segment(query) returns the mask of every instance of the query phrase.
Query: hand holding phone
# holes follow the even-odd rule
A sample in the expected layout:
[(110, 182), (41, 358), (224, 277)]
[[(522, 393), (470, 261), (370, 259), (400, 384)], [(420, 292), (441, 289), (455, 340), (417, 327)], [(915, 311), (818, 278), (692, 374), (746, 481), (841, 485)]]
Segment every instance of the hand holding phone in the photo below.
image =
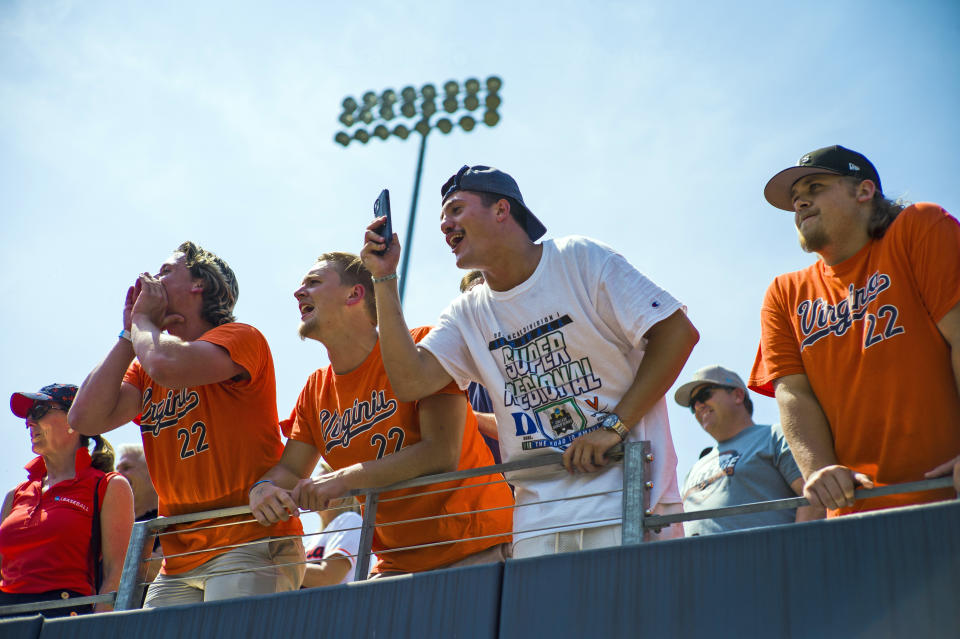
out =
[(376, 200), (373, 209), (375, 218), (385, 216), (386, 220), (385, 223), (380, 225), (375, 231), (384, 238), (384, 250), (374, 252), (379, 255), (384, 255), (389, 248), (391, 243), (393, 234), (391, 213), (389, 195), (388, 189), (383, 189)]

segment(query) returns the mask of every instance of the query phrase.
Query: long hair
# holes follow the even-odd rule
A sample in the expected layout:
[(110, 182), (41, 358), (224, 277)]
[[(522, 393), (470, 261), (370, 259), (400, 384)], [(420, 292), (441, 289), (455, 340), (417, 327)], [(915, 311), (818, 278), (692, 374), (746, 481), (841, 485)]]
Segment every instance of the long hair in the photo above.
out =
[[(883, 237), (887, 229), (908, 203), (900, 199), (894, 201), (885, 197), (878, 188), (874, 193), (871, 203), (872, 207), (871, 214), (867, 224), (867, 232), (869, 237), (873, 239), (879, 239)], [(857, 187), (863, 180), (853, 177), (845, 177), (844, 179), (851, 193), (855, 193)]]
[(871, 215), (868, 221), (867, 231), (869, 236), (874, 239), (882, 238), (890, 225), (907, 205), (900, 199), (894, 201), (887, 198), (877, 190), (874, 195), (872, 202), (873, 208)]
[(98, 470), (106, 473), (114, 471), (115, 457), (114, 449), (106, 439), (99, 435), (91, 436), (81, 435), (80, 440), (80, 445), (85, 448), (88, 448), (91, 439), (96, 443), (91, 454), (91, 466)]
[(202, 279), (203, 289), (202, 297), (203, 303), (201, 312), (204, 319), (215, 326), (236, 321), (232, 313), (238, 299), (239, 291), (236, 276), (227, 263), (215, 254), (188, 241), (181, 244), (176, 250), (185, 256), (185, 263), (192, 277)]

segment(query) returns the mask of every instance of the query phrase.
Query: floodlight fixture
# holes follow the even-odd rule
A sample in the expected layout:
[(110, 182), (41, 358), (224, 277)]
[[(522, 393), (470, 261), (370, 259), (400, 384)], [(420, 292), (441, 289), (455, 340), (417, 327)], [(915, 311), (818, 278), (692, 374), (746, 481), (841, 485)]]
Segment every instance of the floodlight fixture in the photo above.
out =
[[(452, 79), (442, 84), (442, 94), (438, 94), (437, 87), (431, 83), (423, 84), (419, 91), (412, 85), (405, 86), (398, 92), (393, 89), (386, 89), (380, 92), (366, 91), (359, 100), (349, 95), (342, 100), (343, 109), (337, 120), (347, 129), (335, 133), (334, 142), (345, 147), (354, 141), (366, 144), (373, 136), (386, 141), (391, 135), (405, 141), (413, 132), (420, 133), (420, 146), (410, 214), (405, 241), (406, 245), (400, 276), (400, 296), (402, 302), (406, 286), (408, 261), (411, 253), (413, 229), (417, 206), (427, 136), (434, 128), (447, 135), (457, 127), (470, 133), (476, 126), (481, 116), (472, 114), (480, 108), (482, 102), (485, 108), (481, 121), (490, 128), (500, 122), (498, 110), (502, 102), (498, 93), (502, 86), (502, 80), (497, 76), (490, 76), (483, 82), (476, 78), (469, 78), (461, 84)], [(433, 121), (438, 112), (438, 101), (443, 110), (442, 116)], [(401, 119), (400, 123), (391, 124), (396, 119)]]

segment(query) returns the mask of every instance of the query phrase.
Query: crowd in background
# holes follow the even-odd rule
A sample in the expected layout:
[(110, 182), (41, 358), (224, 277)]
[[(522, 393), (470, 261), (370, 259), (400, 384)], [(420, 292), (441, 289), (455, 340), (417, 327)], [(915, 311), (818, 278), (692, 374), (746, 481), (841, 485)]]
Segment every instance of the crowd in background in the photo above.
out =
[[(288, 418), (278, 416), (273, 358), (263, 334), (233, 317), (240, 286), (224, 259), (188, 241), (179, 246), (154, 275), (142, 274), (126, 293), (122, 329), (113, 347), (80, 386), (57, 384), (11, 396), (11, 411), (26, 421), (34, 454), (25, 481), (8, 492), (2, 508), (0, 605), (115, 592), (134, 521), (248, 504), (254, 516), (175, 526), (147, 549), (146, 608), (345, 583), (353, 578), (360, 544), (360, 504), (348, 495), (424, 475), (490, 466), (551, 452), (562, 452), (562, 468), (497, 474), (390, 492), (377, 505), (370, 578), (620, 545), (623, 469), (608, 453), (625, 441), (649, 441), (654, 451), (649, 489), (651, 513), (664, 515), (803, 495), (809, 504), (795, 509), (697, 521), (645, 532), (645, 540), (664, 540), (952, 498), (960, 488), (960, 224), (937, 204), (901, 204), (884, 198), (877, 168), (861, 153), (836, 145), (811, 152), (769, 180), (764, 193), (771, 205), (791, 212), (802, 249), (819, 256), (809, 268), (775, 278), (761, 309), (761, 341), (748, 382), (721, 365), (702, 368), (676, 388), (674, 397), (715, 441), (679, 482), (665, 399), (699, 338), (681, 302), (644, 276), (613, 249), (583, 236), (541, 240), (547, 228), (527, 206), (513, 177), (491, 166), (464, 166), (441, 186), (441, 233), (465, 276), (460, 292), (432, 327), (407, 327), (397, 288), (400, 238), (382, 233), (383, 218), (367, 227), (361, 253), (323, 252), (292, 289), (301, 316), (299, 335), (325, 345), (330, 364), (311, 374)], [(857, 500), (854, 490), (953, 474), (954, 488)], [(133, 420), (141, 428), (143, 447), (121, 447), (115, 472), (115, 452), (101, 435)], [(777, 399), (780, 424), (754, 424), (751, 390)], [(319, 512), (324, 532), (305, 550), (299, 510)], [(80, 606), (47, 614), (74, 614), (91, 610)]]

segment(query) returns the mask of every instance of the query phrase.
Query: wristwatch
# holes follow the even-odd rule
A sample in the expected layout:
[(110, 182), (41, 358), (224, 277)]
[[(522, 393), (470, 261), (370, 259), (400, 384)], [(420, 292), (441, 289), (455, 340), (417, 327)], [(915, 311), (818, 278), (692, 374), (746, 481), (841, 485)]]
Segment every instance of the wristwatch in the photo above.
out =
[(625, 440), (629, 432), (617, 414), (613, 413), (609, 413), (601, 420), (600, 425), (603, 429), (611, 431), (617, 434), (622, 442)]

